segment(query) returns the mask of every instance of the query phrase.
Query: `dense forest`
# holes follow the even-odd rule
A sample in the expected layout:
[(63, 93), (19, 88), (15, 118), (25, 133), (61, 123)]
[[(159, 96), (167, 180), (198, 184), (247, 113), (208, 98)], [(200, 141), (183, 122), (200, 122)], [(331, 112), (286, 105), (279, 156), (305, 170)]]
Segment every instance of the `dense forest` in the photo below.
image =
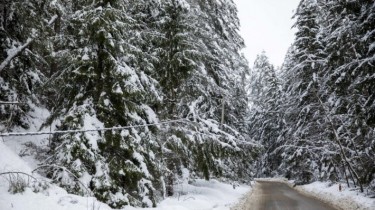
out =
[(183, 172), (188, 171), (191, 177), (206, 178), (224, 178), (230, 180), (249, 180), (259, 146), (248, 134), (245, 119), (248, 101), (244, 79), (249, 72), (247, 61), (239, 52), (245, 45), (238, 33), (239, 24), (236, 7), (232, 0), (208, 1), (196, 0), (189, 1), (181, 0), (90, 0), (86, 1), (42, 0), (15, 1), (1, 1), (0, 38), (1, 42), (0, 101), (12, 102), (17, 100), (20, 104), (2, 104), (0, 111), (2, 131), (8, 131), (15, 127), (28, 128), (28, 113), (34, 106), (44, 106), (52, 113), (44, 125), (56, 131), (97, 129), (117, 127), (127, 127), (127, 129), (79, 133), (60, 133), (53, 136), (49, 150), (42, 161), (43, 167), (39, 171), (70, 192), (80, 194), (91, 193), (114, 208), (129, 204), (139, 206), (153, 206), (163, 197), (173, 195), (173, 185), (177, 183)]
[(252, 71), (250, 84), (252, 103), (250, 136), (260, 141), (265, 150), (259, 161), (260, 166), (256, 173), (260, 176), (273, 176), (280, 175), (306, 183), (316, 180), (346, 181), (348, 186), (358, 187), (362, 192), (367, 186), (371, 191), (375, 191), (375, 54), (375, 2), (370, 0), (353, 1), (341, 0), (302, 0), (299, 5), (294, 16), (297, 31), (294, 43), (290, 47), (282, 67), (278, 71), (270, 64), (265, 53), (257, 57)]
[(128, 205), (148, 207), (154, 206), (162, 199), (173, 194), (173, 188), (187, 172), (191, 178), (217, 179), (246, 182), (256, 177), (284, 176), (305, 183), (317, 180), (346, 180), (348, 185), (375, 191), (375, 3), (371, 0), (301, 0), (294, 16), (297, 33), (280, 69), (273, 68), (265, 53), (259, 54), (251, 70), (241, 51), (245, 46), (239, 32), (240, 25), (234, 0), (86, 0), (82, 1), (60, 0), (1, 0), (0, 8), (0, 132), (5, 133), (17, 128), (29, 129), (32, 119), (28, 114), (36, 107), (43, 107), (51, 113), (40, 129), (49, 128), (53, 134), (45, 154), (39, 155), (41, 165), (37, 171), (72, 193), (84, 195), (88, 193), (116, 208)]

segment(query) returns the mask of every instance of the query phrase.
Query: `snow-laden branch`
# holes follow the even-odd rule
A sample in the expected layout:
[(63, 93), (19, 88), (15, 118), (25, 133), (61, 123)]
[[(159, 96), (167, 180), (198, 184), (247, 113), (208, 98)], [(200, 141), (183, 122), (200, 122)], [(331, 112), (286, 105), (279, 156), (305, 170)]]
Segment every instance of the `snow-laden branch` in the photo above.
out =
[(57, 168), (69, 173), (71, 176), (75, 178), (78, 182), (79, 183), (82, 185), (88, 194), (89, 196), (93, 196), (93, 194), (91, 190), (87, 188), (87, 186), (81, 182), (79, 178), (72, 172), (65, 167), (56, 165), (57, 164), (53, 164), (51, 165), (41, 165), (34, 169), (32, 172), (33, 173), (38, 170), (42, 168)]
[[(16, 48), (9, 50), (8, 51), (8, 56), (2, 63), (1, 61), (0, 68), (0, 72), (10, 63), (12, 59), (16, 57), (28, 47), (35, 39), (35, 37), (33, 38), (28, 38), (25, 44), (22, 45)], [(58, 16), (56, 15), (54, 15), (48, 23), (47, 27), (54, 23)]]
[(23, 50), (29, 46), (34, 39), (33, 38), (29, 38), (25, 44), (18, 47), (14, 49), (9, 50), (8, 52), (8, 56), (0, 65), (0, 71), (4, 69), (10, 62), (14, 57), (18, 56)]

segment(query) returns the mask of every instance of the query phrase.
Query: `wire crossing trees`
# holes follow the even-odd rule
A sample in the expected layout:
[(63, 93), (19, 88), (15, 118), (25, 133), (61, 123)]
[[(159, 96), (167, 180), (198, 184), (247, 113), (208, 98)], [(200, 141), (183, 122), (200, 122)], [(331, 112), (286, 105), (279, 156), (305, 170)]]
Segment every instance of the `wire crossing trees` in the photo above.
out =
[[(140, 12), (132, 10), (141, 9), (129, 4), (125, 1), (88, 1), (84, 2), (74, 2), (71, 8), (72, 12), (67, 17), (63, 30), (65, 39), (59, 40), (65, 42), (55, 54), (61, 69), (60, 76), (53, 80), (53, 84), (60, 87), (60, 91), (56, 92), (57, 100), (52, 117), (49, 121), (60, 120), (58, 130), (72, 130), (76, 129), (118, 127), (154, 123), (158, 120), (149, 105), (158, 97), (154, 81), (143, 70), (150, 70), (141, 59), (147, 57), (147, 52), (139, 48), (141, 40), (134, 40), (134, 36), (142, 34), (141, 28), (138, 27), (141, 21), (134, 18), (131, 14)], [(119, 207), (127, 205), (151, 206), (155, 205), (154, 183), (158, 183), (158, 176), (155, 172), (155, 160), (151, 149), (156, 146), (155, 133), (146, 127), (119, 132), (111, 131), (104, 132), (84, 133), (75, 135), (67, 134), (55, 135), (53, 139), (52, 156), (47, 163), (64, 166), (77, 177), (84, 180), (83, 184), (93, 192), (95, 196), (114, 207)], [(82, 193), (82, 187), (70, 176), (57, 168), (49, 168), (48, 174), (71, 192)]]
[[(10, 128), (20, 125), (25, 127), (29, 124), (23, 120), (29, 109), (27, 103), (38, 100), (52, 112), (45, 125), (50, 127), (53, 135), (48, 158), (38, 170), (72, 193), (84, 194), (88, 191), (99, 199), (116, 208), (127, 205), (151, 207), (171, 189), (183, 172), (189, 171), (190, 177), (199, 178), (223, 177), (235, 180), (248, 180), (252, 175), (253, 161), (258, 145), (252, 141), (247, 132), (247, 125), (244, 121), (247, 110), (247, 100), (244, 79), (248, 73), (247, 63), (240, 51), (244, 44), (238, 33), (239, 23), (235, 6), (232, 0), (208, 1), (188, 0), (125, 0), (47, 1), (32, 0), (28, 1), (1, 1), (0, 8), (2, 13), (0, 33), (1, 43), (1, 60), (0, 83), (0, 101), (20, 101), (14, 115), (9, 115), (9, 104), (0, 104), (0, 120), (12, 118)], [(31, 8), (33, 19), (27, 19), (27, 8)], [(184, 124), (170, 123), (174, 119), (184, 119)], [(18, 135), (39, 134), (27, 131)], [(9, 55), (11, 49), (21, 53)], [(0, 121), (1, 130), (6, 122)], [(32, 33), (33, 42), (27, 39)], [(35, 87), (40, 87), (38, 92), (34, 93)], [(123, 130), (110, 128), (128, 128)]]

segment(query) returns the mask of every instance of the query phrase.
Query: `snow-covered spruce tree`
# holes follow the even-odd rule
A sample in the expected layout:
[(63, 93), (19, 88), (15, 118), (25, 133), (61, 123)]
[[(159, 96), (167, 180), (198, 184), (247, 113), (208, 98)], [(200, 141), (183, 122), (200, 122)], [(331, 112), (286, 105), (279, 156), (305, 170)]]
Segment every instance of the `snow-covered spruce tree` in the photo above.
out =
[[(203, 68), (202, 60), (206, 58), (207, 49), (199, 36), (199, 27), (197, 27), (197, 16), (190, 4), (185, 1), (172, 0), (163, 2), (164, 14), (165, 21), (162, 28), (165, 39), (160, 43), (160, 60), (157, 64), (158, 74), (158, 79), (163, 90), (164, 96), (163, 102), (164, 106), (159, 111), (160, 116), (165, 119), (175, 119), (188, 117), (190, 111), (195, 112), (196, 107), (194, 105), (204, 98), (201, 94), (206, 94), (206, 91), (200, 89), (200, 84), (202, 79), (199, 70)], [(196, 173), (197, 177), (205, 177), (209, 179), (209, 171), (203, 147), (205, 142), (197, 139), (201, 137), (196, 130), (192, 135), (186, 135), (195, 128), (190, 124), (186, 127), (179, 125), (168, 126), (164, 133), (165, 143), (162, 151), (167, 169), (165, 176), (167, 176), (168, 194), (172, 195), (171, 189), (176, 179), (175, 175), (181, 172), (182, 168), (186, 167), (191, 171)], [(198, 125), (196, 129), (200, 130), (202, 125)]]
[(322, 171), (327, 169), (332, 172), (336, 159), (334, 155), (340, 153), (334, 149), (333, 143), (326, 140), (322, 135), (326, 129), (324, 122), (324, 110), (319, 103), (320, 86), (316, 78), (320, 73), (324, 55), (322, 47), (319, 13), (317, 2), (314, 0), (304, 0), (300, 2), (295, 15), (296, 19), (295, 27), (297, 28), (296, 38), (293, 47), (292, 64), (289, 63), (290, 68), (285, 69), (283, 80), (285, 81), (284, 88), (285, 93), (283, 105), (283, 110), (285, 122), (280, 138), (283, 145), (276, 150), (281, 150), (283, 161), (280, 167), (280, 171), (289, 177), (308, 182), (319, 177), (322, 173)]
[[(289, 177), (303, 178), (303, 174), (294, 173), (303, 170), (307, 171), (305, 182), (308, 178), (328, 180), (346, 179), (349, 186), (350, 180), (362, 190), (364, 186), (373, 186), (373, 160), (374, 144), (373, 115), (374, 99), (373, 86), (374, 82), (372, 77), (373, 71), (373, 44), (374, 36), (371, 32), (374, 27), (374, 3), (370, 1), (301, 1), (297, 13), (297, 24), (298, 30), (296, 39), (283, 66), (283, 72), (285, 96), (282, 109), (285, 114), (282, 134), (279, 139), (284, 145), (277, 150), (282, 151), (286, 161), (280, 166), (280, 171)], [(313, 8), (313, 12), (305, 13)]]
[(50, 25), (55, 19), (53, 12), (50, 12), (50, 1), (33, 0), (21, 1), (15, 1), (5, 0), (0, 2), (0, 101), (11, 102), (21, 102), (18, 104), (0, 104), (0, 132), (4, 130), (10, 129), (15, 126), (20, 126), (24, 128), (28, 128), (27, 115), (33, 105), (39, 102), (39, 96), (37, 92), (44, 79), (43, 71), (48, 67), (48, 63), (44, 60), (48, 50), (45, 39)]
[(257, 176), (264, 176), (268, 177), (276, 174), (271, 174), (271, 172), (276, 171), (281, 162), (281, 158), (275, 156), (275, 150), (277, 146), (277, 137), (279, 136), (280, 126), (279, 126), (281, 118), (278, 112), (279, 98), (281, 93), (280, 89), (280, 85), (273, 66), (269, 62), (265, 52), (262, 52), (262, 54), (258, 55), (254, 63), (249, 80), (249, 89), (250, 105), (251, 111), (250, 109), (251, 116), (249, 120), (251, 121), (250, 132), (252, 138), (258, 140), (263, 145), (264, 149), (263, 157), (261, 157), (257, 170)]
[(375, 81), (370, 75), (374, 74), (373, 60), (374, 49), (373, 45), (375, 36), (371, 31), (375, 28), (374, 23), (374, 2), (370, 1), (329, 1), (321, 4), (325, 14), (323, 23), (327, 35), (325, 38), (326, 45), (324, 50), (328, 56), (327, 62), (324, 70), (325, 74), (323, 78), (327, 100), (326, 106), (332, 121), (330, 126), (336, 133), (337, 139), (342, 146), (342, 170), (346, 178), (350, 177), (355, 185), (359, 185), (363, 191), (363, 186), (373, 182), (374, 169), (374, 132), (373, 127), (375, 94), (373, 92)]
[[(249, 72), (248, 63), (240, 53), (240, 51), (244, 46), (244, 42), (238, 33), (239, 23), (237, 16), (237, 10), (233, 1), (199, 1), (203, 16), (199, 17), (202, 22), (202, 27), (210, 29), (204, 35), (204, 40), (212, 56), (211, 59), (205, 60), (205, 68), (212, 82), (211, 101), (212, 105), (211, 109), (221, 112), (221, 119), (224, 124), (222, 130), (228, 134), (236, 136), (236, 145), (240, 150), (243, 155), (240, 159), (234, 150), (229, 157), (225, 159), (225, 164), (228, 166), (226, 176), (236, 179), (247, 179), (252, 176), (253, 168), (253, 162), (248, 160), (253, 160), (256, 154), (255, 150), (256, 146), (253, 145), (248, 134), (248, 123), (245, 122), (248, 111), (248, 104), (245, 86), (245, 79)], [(218, 110), (215, 104), (222, 105)], [(217, 99), (223, 98), (224, 103)], [(239, 158), (240, 162), (235, 160)], [(214, 119), (220, 120), (215, 117)], [(233, 132), (238, 131), (239, 133)]]
[[(247, 160), (242, 162), (237, 160), (242, 158), (250, 160), (253, 154), (249, 152), (241, 157), (243, 151), (252, 151), (244, 136), (228, 125), (242, 121), (242, 114), (246, 108), (246, 98), (242, 87), (239, 72), (244, 73), (247, 69), (245, 60), (238, 53), (239, 49), (231, 45), (229, 41), (222, 37), (222, 32), (215, 29), (213, 20), (218, 21), (217, 19), (209, 17), (207, 8), (203, 8), (202, 2), (188, 1), (165, 1), (165, 20), (163, 30), (166, 39), (161, 43), (161, 59), (158, 65), (160, 67), (158, 76), (165, 95), (164, 101), (165, 105), (159, 112), (163, 118), (186, 118), (192, 122), (184, 126), (170, 126), (166, 132), (165, 153), (169, 153), (169, 157), (174, 158), (170, 170), (179, 170), (183, 167), (188, 168), (195, 176), (208, 178), (225, 176), (230, 178), (249, 177), (249, 170), (241, 170), (252, 163)], [(223, 101), (224, 101), (224, 121), (227, 125), (221, 126)], [(238, 147), (241, 143), (243, 148)], [(217, 16), (224, 13), (218, 13)]]
[(236, 124), (237, 129), (241, 129), (241, 124), (244, 120), (247, 110), (247, 99), (245, 91), (245, 79), (249, 72), (248, 64), (244, 57), (240, 54), (240, 50), (244, 47), (244, 40), (238, 35), (239, 25), (236, 7), (232, 0), (228, 0), (214, 1), (208, 0), (206, 1), (196, 1), (200, 11), (199, 18), (199, 26), (205, 29), (202, 34), (202, 38), (207, 47), (211, 59), (205, 59), (204, 62), (206, 73), (212, 80), (215, 92), (211, 93), (215, 97), (218, 104), (221, 103), (220, 99), (222, 96), (226, 110), (225, 119), (225, 124), (232, 126)]
[[(209, 78), (208, 83), (202, 83), (203, 87), (209, 87), (207, 101), (201, 104), (199, 110), (195, 115), (210, 110), (210, 118), (218, 125), (222, 120), (221, 134), (220, 141), (233, 146), (228, 148), (226, 157), (221, 157), (224, 164), (223, 176), (235, 179), (247, 179), (252, 176), (253, 166), (252, 160), (255, 154), (255, 147), (247, 133), (247, 124), (244, 119), (247, 113), (247, 98), (244, 79), (249, 72), (247, 62), (239, 52), (244, 46), (244, 42), (238, 33), (239, 23), (236, 7), (232, 0), (225, 0), (223, 1), (195, 1), (200, 11), (198, 25), (204, 29), (201, 36), (203, 41), (207, 47), (209, 58), (204, 60), (204, 70), (203, 74), (205, 78)], [(234, 136), (236, 139), (232, 142)]]
[[(155, 80), (151, 79), (146, 72), (152, 71), (152, 64), (147, 62), (147, 50), (140, 48), (145, 46), (143, 38), (143, 20), (133, 15), (145, 12), (144, 8), (151, 3), (120, 1), (96, 1), (74, 2), (65, 9), (70, 13), (64, 14), (62, 27), (63, 35), (54, 54), (59, 71), (53, 79), (52, 83), (56, 89), (56, 100), (50, 121), (58, 123), (57, 130), (69, 130), (92, 129), (110, 127), (139, 125), (157, 122), (155, 114), (149, 105), (155, 104), (159, 99)], [(155, 140), (155, 127), (144, 127), (140, 128), (131, 128), (119, 131), (77, 133), (54, 135), (51, 150), (51, 156), (45, 163), (46, 174), (70, 192), (82, 194), (91, 193), (101, 200), (116, 208), (126, 205), (147, 206), (154, 206), (156, 201), (156, 191), (154, 187), (158, 182), (158, 174), (154, 152), (158, 146)]]

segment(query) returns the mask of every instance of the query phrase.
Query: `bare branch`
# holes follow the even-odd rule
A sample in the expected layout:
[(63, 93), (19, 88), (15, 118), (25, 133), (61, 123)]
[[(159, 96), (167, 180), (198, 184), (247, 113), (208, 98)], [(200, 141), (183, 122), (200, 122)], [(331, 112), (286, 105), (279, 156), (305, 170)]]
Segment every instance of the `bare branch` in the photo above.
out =
[(22, 172), (14, 171), (12, 172), (6, 172), (0, 173), (0, 176), (4, 175), (13, 174), (20, 174), (25, 175), (29, 177), (35, 179), (33, 180), (38, 180), (36, 178), (29, 174)]
[(91, 190), (87, 188), (85, 184), (81, 182), (79, 178), (72, 172), (65, 167), (53, 164), (51, 165), (41, 165), (33, 170), (32, 172), (34, 173), (36, 171), (42, 168), (57, 168), (67, 172), (73, 177), (74, 177), (81, 186), (85, 189), (89, 196), (92, 196), (93, 194)]

